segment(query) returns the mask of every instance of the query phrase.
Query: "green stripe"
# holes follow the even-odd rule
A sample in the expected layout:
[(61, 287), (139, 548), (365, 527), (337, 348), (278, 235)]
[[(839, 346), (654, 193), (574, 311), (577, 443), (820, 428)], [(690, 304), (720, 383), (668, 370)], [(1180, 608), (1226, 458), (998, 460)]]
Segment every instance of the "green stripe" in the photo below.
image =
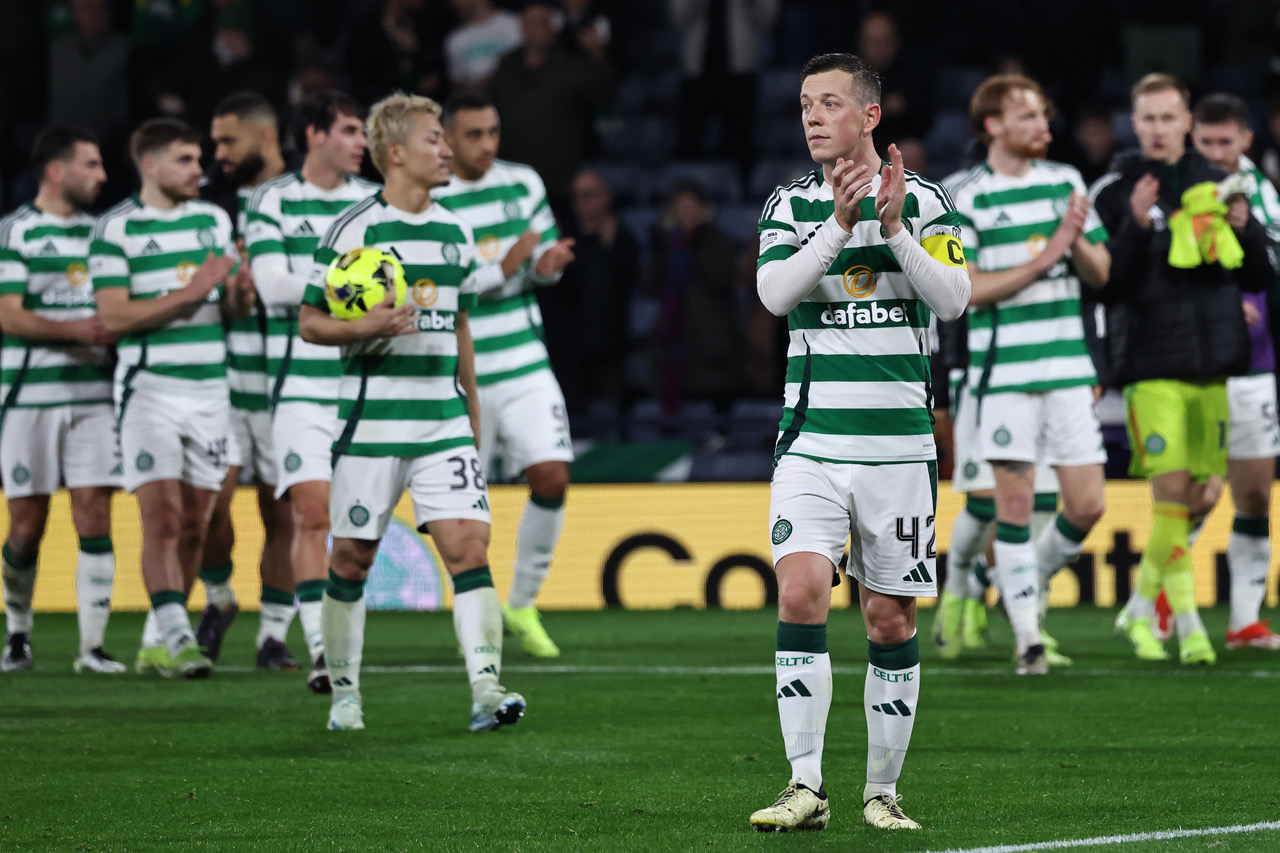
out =
[[(464, 399), (456, 397), (448, 400), (419, 399), (415, 400), (397, 400), (365, 399), (360, 416), (362, 420), (443, 421), (468, 415)], [(355, 406), (356, 400), (343, 399), (339, 401), (339, 418), (346, 420)]]
[(369, 457), (416, 457), (425, 456), (461, 447), (474, 447), (475, 439), (469, 435), (460, 437), (430, 442), (404, 443), (352, 443), (339, 455)]
[(425, 241), (461, 244), (466, 242), (464, 233), (457, 225), (433, 221), (419, 224), (414, 224), (403, 222), (385, 222), (372, 224), (366, 227), (364, 237), (365, 245), (376, 245), (404, 241)]
[(95, 239), (90, 242), (89, 255), (109, 255), (122, 258), (126, 257), (124, 250), (119, 245), (102, 240)]
[(827, 623), (805, 624), (779, 621), (777, 625), (775, 647), (778, 652), (798, 652), (810, 654), (825, 654), (829, 651), (827, 641)]
[[(871, 300), (860, 302), (851, 299), (855, 312), (864, 309), (870, 312), (872, 304), (877, 304), (887, 312), (897, 307), (905, 310), (905, 322), (886, 320), (882, 322), (856, 322), (855, 328), (880, 328), (895, 327), (926, 328), (929, 323), (929, 309), (921, 299), (901, 299)], [(823, 313), (829, 310), (847, 310), (848, 303), (833, 304), (813, 302), (802, 302), (788, 314), (788, 324), (790, 330), (848, 329), (848, 324), (838, 325), (823, 322), (822, 317)]]
[(460, 572), (452, 577), (454, 596), (478, 589), (494, 587), (489, 567), (488, 565)]
[(795, 228), (790, 224), (776, 220), (764, 219), (759, 221), (758, 226), (758, 232), (761, 233), (768, 230), (784, 230), (793, 233), (797, 233)]
[(1033, 501), (1033, 512), (1041, 513), (1048, 512), (1056, 512), (1059, 498), (1059, 495), (1055, 492), (1046, 492), (1042, 493), (1035, 493)]
[(284, 254), (285, 250), (284, 243), (278, 240), (268, 239), (262, 239), (248, 245), (248, 250), (251, 260), (269, 254)]
[(529, 220), (521, 218), (498, 223), (488, 226), (474, 228), (474, 237), (477, 242), (486, 238), (494, 238), (501, 239), (509, 237), (517, 237), (528, 230)]
[(318, 199), (296, 199), (282, 198), (280, 202), (282, 216), (309, 216), (313, 215), (326, 217), (337, 216), (353, 205), (356, 201), (347, 199), (326, 200)]
[[(457, 355), (405, 355), (389, 354), (376, 358), (351, 359), (346, 363), (344, 373), (349, 376), (361, 376), (367, 370), (369, 376), (403, 378), (441, 377), (455, 375), (457, 368)], [(330, 374), (318, 371), (314, 374), (301, 375), (329, 376)], [(295, 366), (305, 363), (295, 359)]]
[(987, 209), (1009, 205), (1068, 197), (1074, 188), (1069, 181), (1056, 184), (1044, 184), (1035, 186), (1003, 190), (975, 195), (971, 202), (974, 209)]
[[(43, 367), (27, 368), (24, 381), (29, 384), (36, 383), (44, 384), (57, 383), (97, 382), (111, 379), (113, 373), (109, 367), (86, 364), (67, 364)], [(6, 368), (0, 372), (0, 382), (7, 384), (13, 382), (19, 370), (18, 368)]]
[(523, 198), (529, 195), (529, 188), (520, 182), (515, 184), (486, 188), (442, 197), (438, 200), (446, 209), (453, 210), (492, 202)]
[(538, 326), (498, 336), (483, 338), (475, 337), (474, 344), (475, 353), (480, 354), (491, 353), (509, 349), (522, 345), (535, 342), (541, 342), (542, 339), (538, 332)]
[(983, 248), (991, 248), (995, 246), (1020, 243), (1024, 243), (1033, 236), (1048, 237), (1054, 233), (1058, 224), (1057, 220), (998, 228), (985, 229), (979, 232), (979, 242)]
[(314, 602), (321, 601), (327, 584), (325, 580), (310, 580), (297, 583), (296, 587), (296, 591), (298, 599), (303, 602)]
[(92, 232), (93, 225), (84, 225), (64, 226), (52, 224), (47, 224), (32, 228), (22, 233), (23, 241), (30, 241), (45, 237), (60, 237), (82, 239), (90, 237)]
[(887, 245), (882, 244), (872, 246), (842, 249), (828, 270), (827, 275), (843, 275), (845, 271), (855, 266), (864, 266), (876, 273), (901, 272), (901, 267), (891, 249)]
[[(1071, 339), (1018, 345), (1000, 345), (999, 350), (999, 359), (998, 364), (1002, 366), (1020, 362), (1025, 362), (1054, 357), (1070, 357), (1089, 354), (1083, 339)], [(981, 367), (985, 365), (985, 352), (975, 351), (971, 354), (970, 367)], [(1003, 323), (1003, 313), (1000, 321)]]
[[(928, 380), (928, 362), (923, 356), (915, 354), (907, 355), (866, 355), (845, 354), (841, 355), (812, 355), (811, 380), (819, 382), (837, 381), (880, 382), (924, 382)], [(788, 356), (785, 382), (800, 382), (803, 375), (806, 360), (806, 356)]]
[(1026, 543), (1030, 541), (1030, 528), (1025, 525), (1019, 525), (1001, 521), (997, 521), (996, 528), (996, 540), (1002, 542), (1017, 544)]
[(220, 342), (224, 340), (225, 332), (220, 324), (204, 324), (197, 326), (162, 328), (122, 336), (121, 344), (139, 343), (145, 339), (152, 345), (185, 344)]
[(527, 311), (536, 299), (531, 293), (522, 293), (517, 295), (480, 303), (469, 311), (469, 315), (472, 319), (488, 317), (518, 311)]
[(411, 286), (416, 282), (424, 278), (431, 279), (438, 287), (459, 286), (469, 273), (469, 270), (461, 266), (449, 264), (423, 264), (403, 263), (407, 283)]
[(905, 670), (919, 665), (920, 661), (918, 635), (913, 635), (910, 639), (899, 644), (881, 644), (868, 640), (868, 651), (870, 665), (883, 670)]
[[(928, 409), (902, 408), (849, 408), (843, 409), (815, 408), (810, 404), (803, 425), (803, 432), (819, 434), (856, 436), (861, 435), (913, 435), (932, 434), (932, 421)], [(783, 424), (795, 416), (795, 410), (784, 407)]]
[(220, 257), (224, 254), (221, 247), (207, 248), (202, 247), (197, 249), (132, 257), (128, 259), (129, 270), (131, 274), (137, 274), (165, 270), (171, 270), (181, 263), (190, 263), (199, 266), (210, 252), (215, 256)]
[(286, 236), (284, 240), (284, 250), (286, 254), (293, 256), (305, 255), (309, 257), (314, 255), (321, 239), (319, 235), (309, 235), (307, 236)]
[(155, 220), (125, 219), (125, 235), (150, 235), (190, 231), (201, 229), (214, 229), (218, 226), (216, 219), (211, 214), (197, 214), (173, 220)]
[(335, 600), (350, 603), (362, 599), (365, 582), (361, 580), (348, 580), (337, 575), (334, 571), (330, 568), (326, 593)]
[(793, 246), (786, 244), (781, 244), (770, 248), (761, 254), (757, 262), (757, 269), (770, 262), (774, 261), (783, 260), (795, 254), (799, 251), (799, 247)]
[(206, 566), (201, 568), (199, 572), (199, 578), (206, 583), (218, 584), (227, 582), (230, 578), (233, 571), (233, 563), (227, 563), (219, 566)]
[(151, 364), (145, 367), (146, 372), (162, 376), (200, 381), (226, 378), (226, 364), (220, 362), (215, 364), (175, 365), (161, 365)]
[(112, 538), (108, 535), (103, 536), (81, 537), (79, 541), (79, 551), (89, 554), (110, 554), (113, 550)]
[[(1001, 306), (999, 310), (1000, 324), (1007, 325), (1025, 322), (1049, 320), (1072, 317), (1079, 318), (1081, 314), (1080, 300), (1076, 298), (1065, 298), (1046, 302), (1015, 306)], [(993, 314), (991, 308), (983, 308), (970, 313), (968, 322), (969, 330), (992, 328)]]
[(504, 371), (479, 375), (477, 379), (477, 386), (488, 386), (527, 375), (542, 370), (550, 370), (551, 366), (545, 358), (525, 366)]
[(229, 392), (229, 403), (232, 408), (248, 412), (260, 412), (269, 410), (269, 401), (267, 395), (262, 393), (253, 393), (243, 392), (232, 389)]
[(1078, 544), (1083, 542), (1087, 536), (1088, 531), (1079, 529), (1068, 521), (1062, 513), (1056, 517), (1055, 524), (1059, 532), (1065, 537), (1071, 541)]
[(1036, 393), (1063, 388), (1069, 388), (1096, 384), (1096, 377), (1090, 367), (1090, 375), (1052, 380), (1044, 380), (1019, 384), (992, 386), (983, 389), (983, 396), (1004, 393)]
[(72, 263), (86, 264), (87, 260), (85, 256), (32, 256), (27, 261), (28, 272), (33, 274), (40, 273), (64, 273)]
[(149, 596), (153, 611), (166, 604), (178, 604), (185, 607), (187, 601), (187, 597), (183, 592), (175, 590), (159, 590)]
[(989, 498), (969, 496), (966, 501), (966, 511), (975, 518), (982, 522), (989, 522), (995, 520), (995, 505), (994, 498)]
[(271, 587), (264, 584), (261, 591), (260, 601), (266, 603), (272, 603), (287, 606), (293, 605), (295, 596), (293, 592)]
[(130, 285), (130, 279), (126, 276), (94, 276), (92, 280), (94, 292), (109, 288), (128, 288)]

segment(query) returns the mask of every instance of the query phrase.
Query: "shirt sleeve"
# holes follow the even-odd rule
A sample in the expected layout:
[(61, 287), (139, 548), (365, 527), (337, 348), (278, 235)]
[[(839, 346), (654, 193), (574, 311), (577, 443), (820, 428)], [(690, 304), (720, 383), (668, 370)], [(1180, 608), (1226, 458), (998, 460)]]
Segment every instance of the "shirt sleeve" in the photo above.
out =
[(478, 281), (483, 271), (477, 264), (477, 258), (478, 254), (474, 240), (474, 235), (470, 228), (464, 228), (465, 242), (462, 256), (459, 261), (459, 265), (465, 265), (466, 273), (459, 287), (458, 302), (458, 311), (468, 311), (474, 308), (478, 303), (480, 282)]
[[(1082, 234), (1088, 243), (1095, 244), (1103, 244), (1109, 239), (1109, 235), (1095, 207), (1090, 203)], [(1072, 169), (1070, 179), (1074, 192), (1088, 200), (1089, 193), (1078, 170)]]
[(89, 249), (88, 265), (89, 273), (94, 291), (114, 287), (128, 288), (130, 284), (129, 264), (120, 234), (121, 226), (115, 224), (121, 220), (99, 221), (94, 230)]
[(544, 185), (536, 176), (530, 185), (539, 198), (529, 219), (529, 229), (539, 234), (541, 240), (530, 257), (528, 277), (533, 283), (543, 285), (555, 283), (561, 278), (562, 273), (547, 277), (539, 275), (536, 270), (537, 265), (547, 250), (559, 240), (560, 233), (548, 201)]
[(19, 231), (11, 225), (4, 228), (3, 234), (0, 234), (0, 295), (25, 295), (29, 274), (28, 264), (20, 249), (21, 243)]
[(325, 280), (328, 267), (333, 260), (351, 249), (360, 248), (363, 244), (363, 226), (349, 221), (344, 223), (340, 220), (329, 229), (315, 252), (302, 299), (302, 304), (318, 308), (331, 314), (327, 299)]

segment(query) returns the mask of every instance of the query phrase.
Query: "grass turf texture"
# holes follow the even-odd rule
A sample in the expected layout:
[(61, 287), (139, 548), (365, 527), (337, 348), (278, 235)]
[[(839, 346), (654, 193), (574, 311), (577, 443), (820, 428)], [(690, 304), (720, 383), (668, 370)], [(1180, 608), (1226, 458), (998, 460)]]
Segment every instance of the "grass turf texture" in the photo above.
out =
[[(543, 622), (565, 652), (554, 662), (532, 661), (509, 639), (503, 682), (529, 698), (530, 714), (515, 728), (480, 735), (467, 732), (469, 701), (448, 614), (370, 613), (365, 662), (370, 667), (432, 666), (433, 672), (365, 671), (365, 732), (325, 731), (328, 699), (305, 692), (305, 673), (263, 673), (252, 670), (256, 614), (242, 614), (221, 653), (224, 669), (205, 682), (74, 675), (75, 617), (37, 615), (33, 671), (0, 675), (0, 744), (5, 780), (0, 790), (0, 850), (703, 850), (854, 849), (902, 853), (1258, 822), (1280, 815), (1274, 763), (1280, 732), (1274, 723), (1280, 654), (1256, 650), (1222, 651), (1225, 611), (1204, 613), (1221, 658), (1214, 669), (1136, 662), (1111, 631), (1114, 610), (1052, 610), (1047, 624), (1077, 665), (1042, 678), (1012, 677), (1007, 625), (992, 616), (997, 645), (953, 663), (940, 661), (923, 640), (924, 672), (918, 720), (900, 788), (906, 812), (926, 826), (923, 832), (889, 834), (863, 826), (860, 809), (866, 750), (862, 696), (867, 644), (857, 612), (835, 612), (829, 629), (836, 684), (824, 754), (833, 818), (827, 831), (773, 835), (753, 833), (746, 818), (783, 788), (789, 777), (779, 733), (772, 667), (774, 613), (715, 611), (547, 613)], [(1091, 849), (1155, 851), (1280, 850), (1280, 832), (1194, 838)], [(106, 647), (132, 664), (142, 616), (113, 616)], [(612, 671), (556, 672), (556, 667), (617, 668)], [(291, 648), (304, 650), (295, 624)], [(923, 613), (922, 640), (933, 614)]]

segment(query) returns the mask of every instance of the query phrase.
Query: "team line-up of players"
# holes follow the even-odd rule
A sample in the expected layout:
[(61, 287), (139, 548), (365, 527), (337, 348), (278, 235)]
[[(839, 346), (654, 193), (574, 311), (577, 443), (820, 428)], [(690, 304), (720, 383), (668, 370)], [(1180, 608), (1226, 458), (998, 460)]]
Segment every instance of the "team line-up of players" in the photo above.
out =
[[(534, 287), (553, 284), (573, 258), (572, 241), (560, 239), (537, 174), (497, 158), (499, 118), (484, 98), (463, 95), (446, 105), (398, 93), (363, 111), (342, 94), (317, 95), (301, 107), (302, 167), (286, 172), (270, 105), (251, 94), (229, 97), (212, 121), (215, 155), (238, 190), (233, 213), (200, 198), (200, 134), (179, 121), (149, 120), (130, 139), (142, 190), (95, 220), (85, 214), (105, 180), (93, 139), (66, 128), (48, 128), (35, 146), (40, 195), (2, 223), (0, 283), (5, 413), (0, 450), (12, 525), (3, 553), (7, 621), (4, 670), (31, 666), (31, 592), (50, 493), (67, 486), (80, 539), (77, 591), (82, 638), (76, 669), (123, 671), (102, 649), (113, 569), (108, 506), (118, 484), (137, 495), (143, 526), (142, 574), (152, 601), (136, 669), (207, 677), (238, 606), (230, 589), (229, 495), (242, 468), (254, 472), (265, 526), (259, 665), (298, 669), (282, 642), (297, 607), (309, 650), (311, 690), (332, 693), (328, 724), (334, 730), (362, 729), (363, 584), (396, 504), (407, 489), (419, 528), (432, 536), (453, 582), (455, 627), (472, 691), (470, 729), (483, 732), (520, 720), (527, 702), (500, 684), (503, 621), (533, 655), (558, 655), (533, 606), (560, 532), (571, 451), (562, 398), (542, 346)], [(1088, 192), (1075, 169), (1046, 161), (1049, 105), (1034, 80), (1001, 74), (975, 92), (970, 113), (988, 158), (941, 185), (905, 170), (895, 145), (883, 162), (871, 139), (880, 117), (880, 78), (857, 56), (828, 53), (802, 69), (801, 122), (817, 170), (777, 189), (761, 211), (758, 292), (769, 311), (789, 318), (790, 344), (768, 524), (779, 585), (776, 700), (793, 778), (776, 803), (750, 816), (756, 829), (822, 828), (831, 816), (820, 765), (832, 684), (826, 632), (832, 573), (849, 542), (848, 572), (858, 582), (870, 656), (864, 696), (869, 745), (863, 819), (882, 828), (917, 828), (898, 806), (897, 787), (921, 689), (915, 599), (937, 591), (931, 534), (938, 482), (927, 386), (931, 321), (968, 317), (969, 367), (956, 384), (958, 488), (971, 496), (952, 537), (953, 564), (934, 629), (940, 651), (950, 657), (981, 636), (978, 576), (996, 581), (1014, 632), (1019, 675), (1069, 663), (1041, 628), (1046, 580), (1071, 559), (1102, 512), (1102, 447), (1091, 390), (1098, 381), (1080, 320), (1081, 280), (1114, 305), (1109, 354), (1129, 405), (1136, 474), (1151, 478), (1156, 520), (1136, 590), (1118, 625), (1142, 658), (1167, 656), (1151, 625), (1157, 593), (1167, 591), (1185, 664), (1213, 662), (1214, 652), (1195, 611), (1188, 552), (1192, 521), (1208, 512), (1231, 459), (1274, 461), (1275, 381), (1248, 385), (1253, 422), (1227, 413), (1227, 377), (1249, 373), (1249, 335), (1266, 303), (1241, 303), (1241, 292), (1268, 288), (1276, 274), (1267, 234), (1275, 193), (1248, 173), (1240, 152), (1210, 155), (1226, 173), (1185, 147), (1190, 99), (1175, 79), (1153, 74), (1134, 88), (1134, 122), (1143, 150)], [(519, 526), (513, 588), (501, 606), (488, 569), (487, 464), (499, 447), (509, 469), (524, 472), (531, 494)], [(386, 272), (358, 260), (369, 249), (395, 257), (413, 296), (351, 308), (351, 295)], [(1248, 572), (1267, 574), (1266, 508), (1240, 505), (1236, 533), (1248, 539)], [(1197, 127), (1245, 137), (1248, 122), (1222, 97), (1197, 110)], [(1244, 600), (1237, 616), (1234, 569), (1231, 642), (1267, 646), (1274, 637)], [(198, 575), (210, 601), (194, 631), (185, 604)], [(381, 189), (356, 177), (366, 150), (385, 181)], [(1152, 343), (1207, 340), (1206, 352), (1171, 352)], [(1062, 512), (1036, 498), (1060, 490)], [(452, 323), (419, 323), (425, 310)]]

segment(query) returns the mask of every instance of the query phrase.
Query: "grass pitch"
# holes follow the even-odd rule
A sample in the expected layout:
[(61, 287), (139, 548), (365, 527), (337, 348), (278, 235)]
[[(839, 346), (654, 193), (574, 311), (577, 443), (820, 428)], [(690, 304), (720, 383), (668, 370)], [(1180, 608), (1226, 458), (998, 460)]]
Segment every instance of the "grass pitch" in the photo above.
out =
[[(207, 682), (74, 675), (75, 617), (37, 615), (33, 671), (0, 676), (0, 851), (297, 850), (859, 850), (909, 853), (1242, 824), (1280, 819), (1279, 728), (1273, 720), (1280, 690), (1280, 653), (1221, 650), (1226, 611), (1204, 612), (1221, 659), (1213, 669), (1136, 662), (1110, 631), (1114, 610), (1052, 610), (1048, 625), (1077, 664), (1040, 679), (1013, 677), (1007, 625), (992, 617), (996, 646), (947, 664), (926, 647), (919, 714), (900, 787), (906, 812), (926, 826), (922, 832), (888, 834), (863, 826), (859, 802), (865, 769), (865, 725), (861, 701), (867, 644), (857, 612), (833, 612), (829, 637), (837, 673), (824, 762), (834, 818), (826, 832), (758, 835), (746, 824), (750, 812), (771, 802), (789, 778), (778, 727), (772, 668), (774, 613), (759, 611), (703, 611), (548, 613), (543, 622), (565, 652), (556, 662), (534, 662), (509, 646), (503, 682), (528, 697), (530, 713), (517, 727), (483, 735), (467, 732), (469, 699), (448, 614), (370, 614), (363, 680), (366, 732), (325, 731), (328, 698), (307, 694), (303, 673), (261, 673), (252, 668), (256, 614), (242, 614), (224, 646), (221, 669)], [(1280, 830), (1092, 847), (1128, 851), (1280, 851)], [(140, 614), (116, 614), (106, 647), (131, 663), (141, 629)], [(926, 638), (933, 612), (922, 612), (921, 636)], [(290, 646), (303, 650), (296, 624)]]

